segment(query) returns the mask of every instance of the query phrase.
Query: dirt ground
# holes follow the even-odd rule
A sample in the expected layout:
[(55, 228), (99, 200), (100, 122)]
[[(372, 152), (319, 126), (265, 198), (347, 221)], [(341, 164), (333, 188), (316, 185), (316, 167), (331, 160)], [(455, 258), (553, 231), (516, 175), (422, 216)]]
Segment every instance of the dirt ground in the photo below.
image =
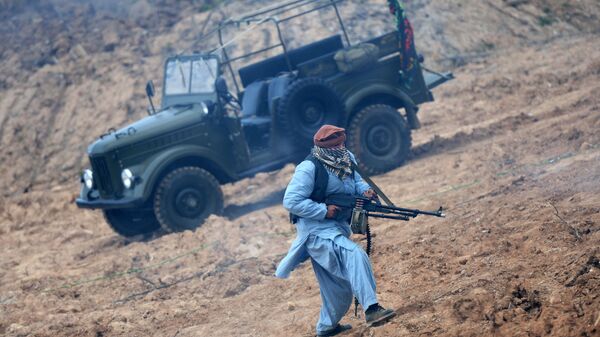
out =
[[(423, 127), (413, 132), (413, 156), (403, 167), (373, 178), (399, 206), (424, 209), (447, 208), (447, 218), (420, 217), (407, 223), (372, 219), (374, 247), (372, 259), (381, 304), (396, 310), (397, 317), (385, 325), (367, 329), (362, 313), (356, 319), (352, 308), (341, 322), (354, 325), (346, 336), (600, 336), (600, 4), (596, 1), (418, 1), (406, 2), (416, 30), (417, 46), (432, 68), (454, 71), (456, 79), (434, 90), (436, 101), (423, 106), (419, 113)], [(0, 61), (0, 336), (312, 336), (320, 305), (319, 290), (311, 267), (306, 263), (286, 280), (274, 279), (274, 270), (296, 234), (278, 200), (293, 171), (293, 166), (224, 186), (228, 218), (213, 216), (198, 230), (128, 241), (112, 232), (97, 211), (82, 211), (73, 204), (79, 188), (78, 175), (87, 165), (86, 146), (109, 127), (123, 125), (143, 116), (146, 102), (142, 92), (146, 78), (159, 79), (162, 59), (175, 51), (196, 48), (203, 23), (228, 13), (245, 11), (237, 1), (214, 7), (212, 2), (140, 1), (126, 6), (111, 0), (100, 6), (87, 1), (56, 1), (42, 2), (0, 1), (2, 47)], [(363, 31), (374, 34), (391, 24), (383, 1), (353, 1), (344, 10), (362, 15)], [(257, 201), (267, 204), (263, 209), (249, 211)], [(266, 1), (250, 1), (243, 6), (263, 6)]]

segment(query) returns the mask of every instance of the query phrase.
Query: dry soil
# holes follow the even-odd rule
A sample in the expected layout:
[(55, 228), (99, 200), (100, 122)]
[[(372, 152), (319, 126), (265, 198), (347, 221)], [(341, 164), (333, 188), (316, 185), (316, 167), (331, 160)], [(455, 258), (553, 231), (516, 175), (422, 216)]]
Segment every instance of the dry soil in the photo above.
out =
[[(413, 156), (403, 167), (373, 178), (399, 206), (433, 210), (442, 204), (448, 211), (445, 219), (422, 217), (406, 222), (372, 220), (374, 247), (372, 258), (381, 304), (397, 311), (397, 317), (384, 326), (369, 328), (350, 310), (342, 321), (354, 326), (345, 336), (600, 336), (600, 4), (596, 1), (417, 0), (406, 4), (416, 30), (417, 46), (432, 68), (453, 71), (457, 79), (434, 90), (436, 102), (424, 105), (419, 113), (423, 127), (413, 133)], [(67, 1), (29, 2), (0, 0), (2, 48), (0, 54), (0, 336), (312, 336), (320, 305), (318, 286), (309, 264), (301, 267), (287, 280), (274, 279), (273, 272), (296, 234), (278, 200), (294, 169), (293, 165), (224, 187), (229, 218), (213, 216), (198, 230), (127, 241), (111, 231), (98, 211), (82, 211), (73, 204), (79, 188), (78, 175), (87, 165), (86, 146), (109, 127), (121, 126), (144, 116), (143, 84), (147, 78), (160, 79), (161, 60), (176, 51), (202, 49), (198, 38), (223, 16), (242, 13), (267, 2), (136, 1), (126, 5), (116, 2)], [(369, 36), (394, 27), (383, 1), (352, 1), (342, 11), (356, 17), (350, 20), (353, 33)], [(290, 28), (292, 43), (328, 34), (330, 21), (318, 16)], [(274, 37), (264, 30), (258, 37), (243, 39), (236, 48), (264, 44)], [(326, 21), (325, 31), (311, 31), (318, 21)], [(267, 207), (251, 211), (253, 203), (266, 200)]]

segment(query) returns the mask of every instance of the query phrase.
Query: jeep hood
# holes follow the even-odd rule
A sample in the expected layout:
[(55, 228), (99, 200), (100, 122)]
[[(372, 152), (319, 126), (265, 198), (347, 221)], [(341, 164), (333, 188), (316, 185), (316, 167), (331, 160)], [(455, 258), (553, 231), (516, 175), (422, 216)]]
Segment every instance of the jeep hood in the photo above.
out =
[(129, 145), (152, 138), (170, 131), (178, 129), (200, 121), (207, 116), (203, 113), (200, 104), (195, 104), (191, 105), (170, 107), (155, 114), (146, 117), (122, 128), (102, 135), (88, 147), (88, 155), (103, 154), (118, 148)]

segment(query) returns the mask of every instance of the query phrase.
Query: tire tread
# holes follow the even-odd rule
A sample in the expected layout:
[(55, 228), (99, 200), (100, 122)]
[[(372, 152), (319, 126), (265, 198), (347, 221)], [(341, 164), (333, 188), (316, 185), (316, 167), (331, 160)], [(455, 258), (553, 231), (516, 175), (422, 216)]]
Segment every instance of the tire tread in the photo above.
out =
[(173, 170), (162, 179), (156, 190), (154, 197), (154, 212), (159, 223), (163, 230), (170, 232), (176, 232), (182, 230), (173, 226), (165, 219), (161, 211), (161, 195), (164, 191), (172, 182), (175, 177), (183, 172), (197, 173), (204, 178), (211, 184), (217, 187), (218, 194), (217, 199), (219, 206), (216, 214), (221, 214), (223, 207), (223, 195), (218, 181), (211, 173), (204, 169), (194, 166), (185, 166)]
[[(307, 77), (294, 80), (288, 87), (278, 104), (276, 111), (276, 122), (282, 134), (290, 134), (295, 135), (292, 139), (296, 146), (302, 146), (306, 145), (306, 139), (296, 134), (298, 129), (293, 124), (288, 111), (287, 110), (287, 106), (291, 104), (290, 101), (295, 98), (295, 97), (299, 91), (308, 86), (321, 86), (333, 93), (332, 98), (335, 102), (336, 105), (340, 106), (342, 111), (339, 112), (343, 113), (344, 103), (335, 89), (332, 85), (321, 78), (317, 77)], [(338, 116), (338, 120), (341, 120), (342, 116)]]
[[(361, 144), (357, 143), (360, 137), (361, 128), (365, 118), (371, 114), (377, 113), (376, 111), (388, 110), (399, 114), (399, 112), (392, 106), (385, 104), (373, 104), (365, 107), (358, 111), (351, 119), (347, 129), (348, 141), (348, 146), (350, 149), (354, 149), (355, 155), (360, 156), (355, 149), (360, 149)], [(402, 120), (402, 127), (404, 131), (401, 135), (405, 145), (406, 156), (407, 158), (410, 151), (412, 141), (410, 130), (403, 116), (399, 115)], [(362, 161), (358, 161), (358, 165), (361, 170), (370, 175), (381, 174), (395, 167), (380, 168), (376, 168), (372, 166), (365, 165)], [(406, 159), (405, 157), (396, 167), (404, 163)]]

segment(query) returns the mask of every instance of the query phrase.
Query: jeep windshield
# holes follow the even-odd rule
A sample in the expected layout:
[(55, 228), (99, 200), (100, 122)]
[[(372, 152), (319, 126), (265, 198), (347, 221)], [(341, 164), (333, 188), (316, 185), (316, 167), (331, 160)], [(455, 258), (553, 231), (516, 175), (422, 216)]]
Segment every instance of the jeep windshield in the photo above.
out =
[(201, 94), (211, 94), (215, 92), (215, 81), (218, 70), (218, 62), (216, 58), (206, 58), (181, 60), (176, 58), (167, 62), (165, 72), (165, 95), (178, 95)]

